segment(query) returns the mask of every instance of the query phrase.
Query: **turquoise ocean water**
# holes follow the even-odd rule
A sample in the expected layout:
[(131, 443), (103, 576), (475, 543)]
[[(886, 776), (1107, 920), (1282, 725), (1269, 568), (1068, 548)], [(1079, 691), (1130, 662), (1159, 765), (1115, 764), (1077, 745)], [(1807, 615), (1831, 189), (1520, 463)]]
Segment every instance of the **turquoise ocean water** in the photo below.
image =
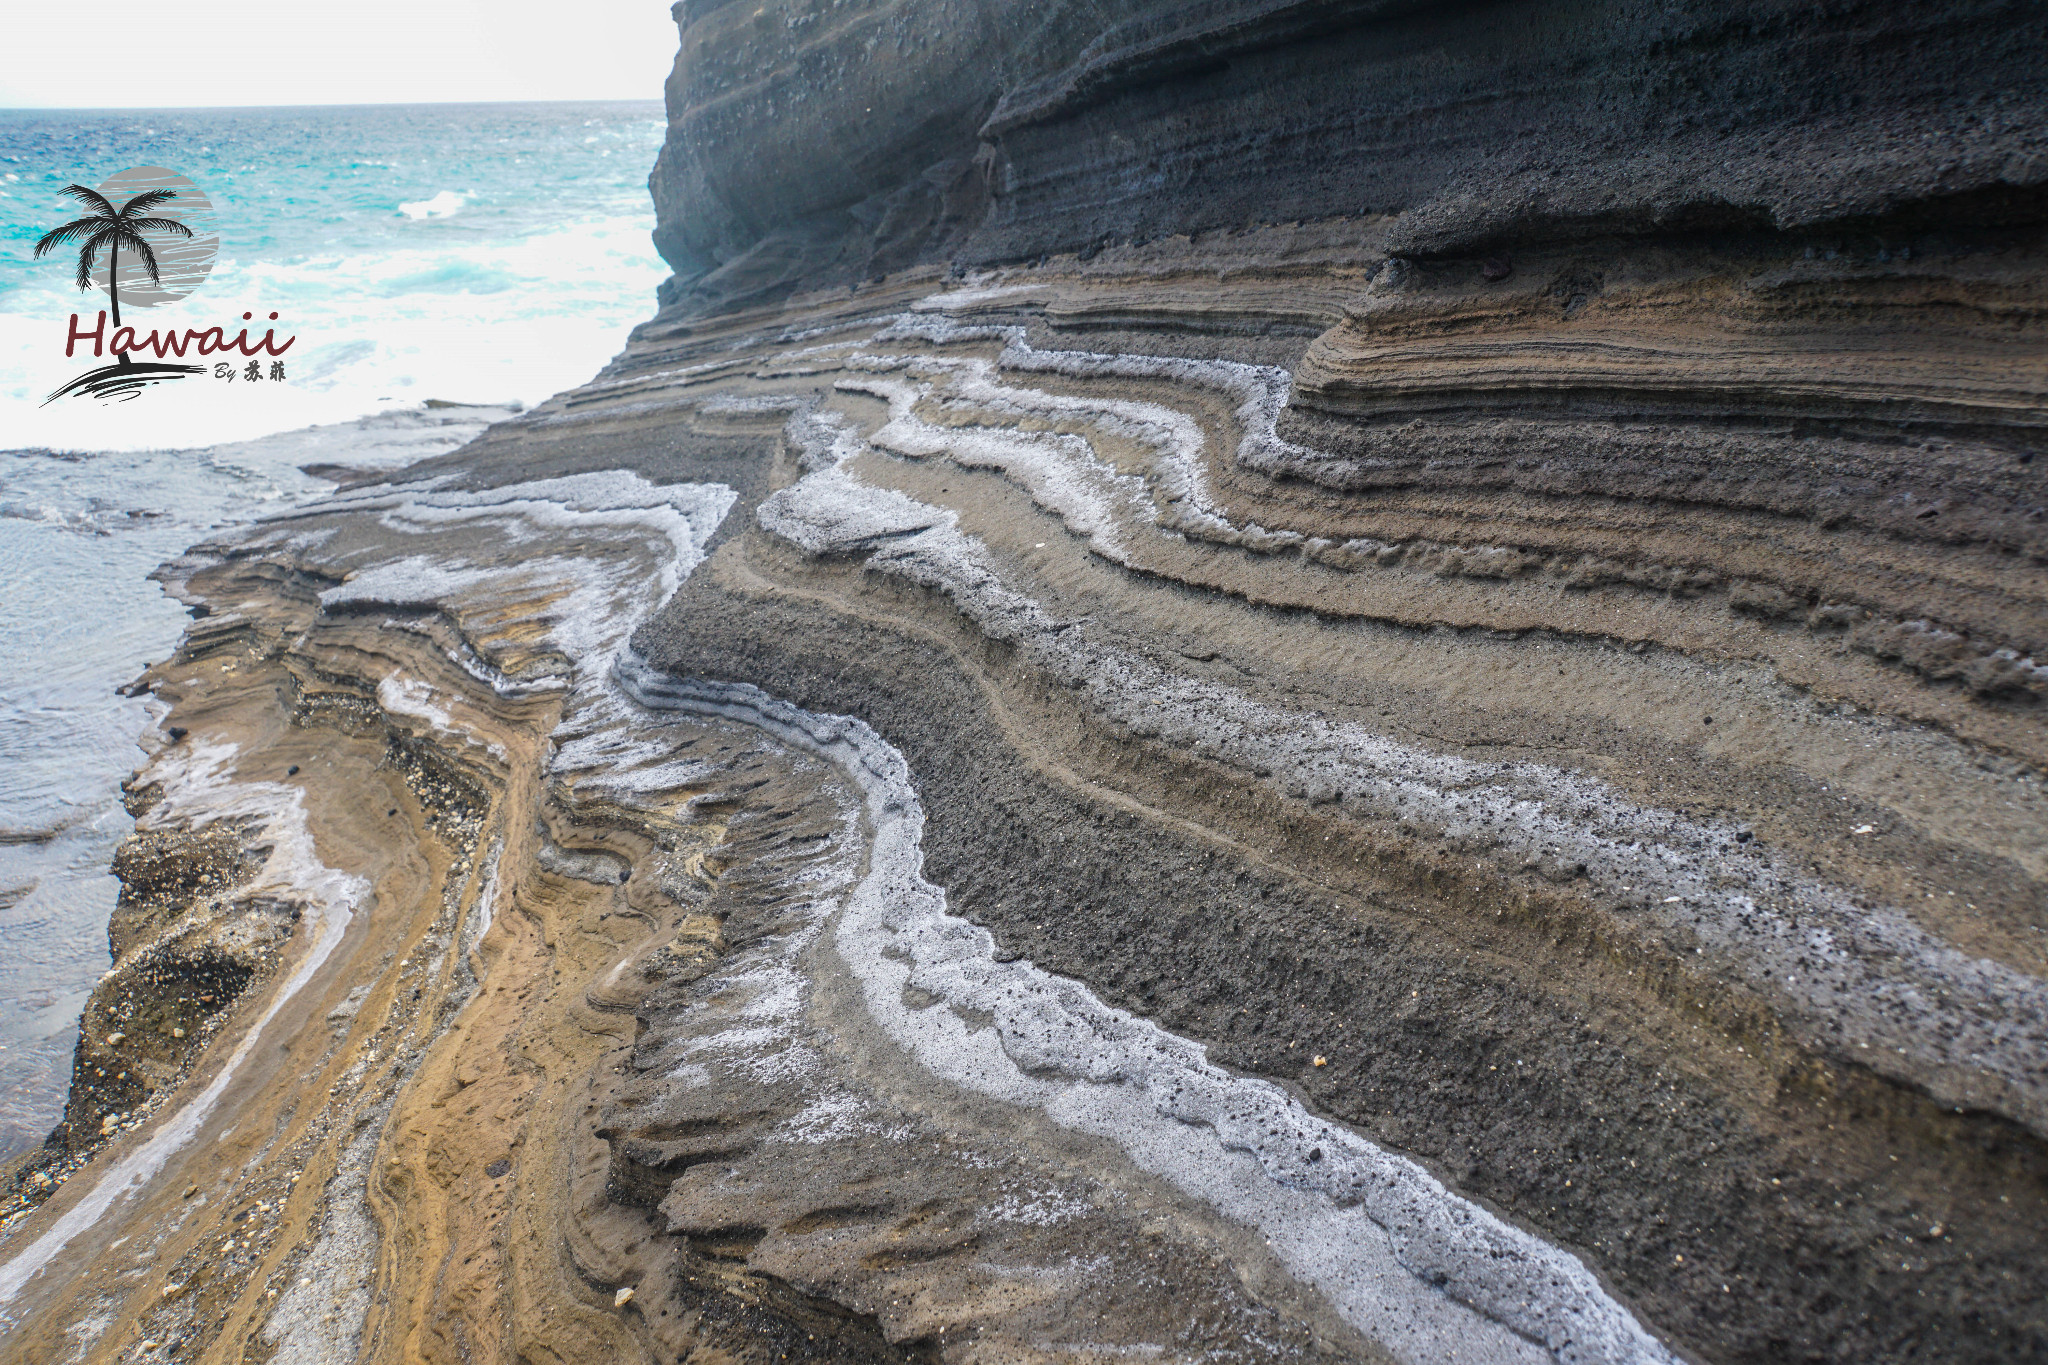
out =
[[(654, 220), (645, 185), (664, 127), (658, 102), (89, 112), (0, 110), (0, 1156), (39, 1140), (61, 1113), (78, 1010), (107, 962), (105, 927), (118, 886), (106, 868), (129, 824), (117, 785), (138, 764), (146, 704), (115, 693), (146, 662), (166, 658), (187, 618), (146, 574), (214, 530), (327, 487), (299, 466), (326, 463), (387, 467), (446, 449), (475, 433), (483, 416), (426, 403), (529, 404), (590, 377), (654, 308), (653, 290), (667, 272), (648, 241)], [(142, 328), (240, 326), (243, 311), (295, 337), (282, 383), (182, 379), (116, 403), (42, 399), (92, 362), (62, 355), (71, 313), (90, 323), (106, 297), (74, 289), (75, 254), (31, 260), (35, 239), (79, 212), (58, 190), (152, 164), (184, 174), (212, 200), (222, 244), (208, 281), (183, 301), (123, 314)]]

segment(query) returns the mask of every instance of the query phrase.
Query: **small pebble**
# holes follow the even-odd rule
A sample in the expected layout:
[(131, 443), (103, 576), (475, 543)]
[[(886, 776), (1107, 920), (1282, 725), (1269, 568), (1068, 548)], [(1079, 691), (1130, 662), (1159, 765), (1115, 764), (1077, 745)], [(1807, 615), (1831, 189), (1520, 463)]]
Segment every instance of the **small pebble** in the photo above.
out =
[(112, 1046), (117, 1045), (123, 1041), (125, 1037), (125, 1033), (121, 1032), (115, 1032), (108, 1035), (107, 1040), (107, 1045)]
[(614, 1308), (623, 1307), (634, 1298), (635, 1292), (633, 1288), (629, 1286), (618, 1289), (614, 1298)]

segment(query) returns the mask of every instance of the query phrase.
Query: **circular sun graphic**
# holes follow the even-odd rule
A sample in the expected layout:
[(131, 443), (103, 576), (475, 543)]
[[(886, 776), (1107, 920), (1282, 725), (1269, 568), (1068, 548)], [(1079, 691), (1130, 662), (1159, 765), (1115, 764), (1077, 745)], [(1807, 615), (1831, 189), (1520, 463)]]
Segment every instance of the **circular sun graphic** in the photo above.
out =
[[(192, 236), (159, 230), (142, 232), (157, 263), (157, 279), (152, 282), (146, 263), (133, 250), (122, 250), (116, 256), (118, 295), (122, 309), (145, 308), (175, 302), (191, 294), (206, 280), (217, 258), (220, 239), (214, 208), (207, 196), (189, 179), (167, 168), (152, 165), (127, 168), (105, 179), (96, 188), (118, 211), (137, 195), (156, 190), (172, 190), (175, 196), (150, 207), (148, 216), (182, 222)], [(108, 290), (109, 253), (101, 251), (94, 261), (92, 279), (100, 291)]]

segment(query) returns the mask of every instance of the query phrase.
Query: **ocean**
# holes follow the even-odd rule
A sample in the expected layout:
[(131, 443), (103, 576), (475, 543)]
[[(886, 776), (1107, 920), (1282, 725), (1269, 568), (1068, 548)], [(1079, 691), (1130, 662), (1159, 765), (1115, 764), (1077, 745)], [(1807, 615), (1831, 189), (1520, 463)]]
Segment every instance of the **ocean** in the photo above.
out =
[[(130, 825), (118, 784), (138, 764), (149, 703), (116, 690), (173, 648), (187, 618), (147, 574), (209, 533), (330, 487), (303, 466), (392, 467), (460, 445), (491, 420), (590, 378), (654, 308), (653, 290), (668, 272), (649, 242), (654, 220), (645, 182), (666, 125), (658, 102), (143, 111), (0, 111), (0, 1157), (40, 1141), (62, 1113), (79, 1008), (109, 962), (105, 929), (119, 887), (108, 867)], [(212, 203), (220, 244), (210, 275), (186, 298), (152, 307), (123, 306), (123, 322), (141, 329), (269, 328), (292, 341), (281, 381), (207, 375), (154, 386), (123, 401), (46, 397), (94, 362), (63, 352), (72, 313), (89, 329), (107, 296), (75, 289), (76, 250), (33, 260), (35, 240), (81, 211), (58, 190), (140, 166), (165, 167), (194, 182)]]

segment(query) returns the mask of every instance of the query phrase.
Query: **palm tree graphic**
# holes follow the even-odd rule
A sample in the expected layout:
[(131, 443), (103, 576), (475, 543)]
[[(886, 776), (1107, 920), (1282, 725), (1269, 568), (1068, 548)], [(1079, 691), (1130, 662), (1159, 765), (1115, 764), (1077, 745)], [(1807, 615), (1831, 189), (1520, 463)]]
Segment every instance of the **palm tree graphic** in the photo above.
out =
[[(140, 256), (152, 284), (161, 284), (156, 255), (142, 233), (157, 230), (192, 237), (190, 228), (174, 218), (147, 216), (149, 210), (177, 196), (177, 191), (160, 188), (137, 194), (118, 210), (100, 193), (76, 182), (59, 191), (78, 200), (94, 211), (59, 227), (42, 237), (33, 248), (33, 258), (39, 258), (68, 243), (82, 241), (76, 278), (77, 287), (84, 292), (94, 287), (93, 273), (94, 259), (102, 245), (108, 248), (108, 290), (112, 304), (112, 320), (117, 330), (121, 325), (118, 294), (118, 253), (124, 244)], [(121, 365), (130, 363), (126, 352), (116, 352)]]

